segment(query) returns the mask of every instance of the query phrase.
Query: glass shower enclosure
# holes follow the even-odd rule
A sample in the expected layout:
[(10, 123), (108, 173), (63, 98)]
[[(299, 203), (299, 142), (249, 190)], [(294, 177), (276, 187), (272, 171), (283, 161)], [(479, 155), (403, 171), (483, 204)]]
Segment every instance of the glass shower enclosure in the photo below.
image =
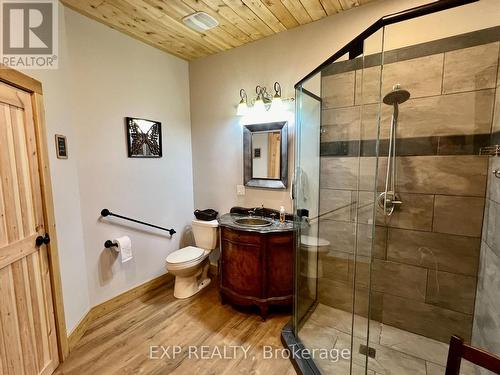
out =
[[(297, 372), (307, 374), (444, 374), (449, 339), (454, 335), (494, 353), (500, 353), (499, 332), (485, 330), (485, 324), (500, 326), (499, 312), (485, 296), (490, 295), (484, 283), (487, 265), (483, 264), (488, 246), (486, 217), (491, 221), (493, 216), (488, 192), (497, 182), (491, 180), (490, 166), (498, 162), (489, 154), (500, 130), (499, 95), (500, 26), (418, 42), (406, 39), (407, 31), (432, 23), (449, 9), (475, 1), (445, 0), (382, 18), (296, 85), (296, 138), (294, 191), (295, 233), (295, 297), (293, 319), (283, 331), (283, 341), (290, 348)], [(462, 374), (475, 374), (476, 369), (469, 363), (462, 363)]]

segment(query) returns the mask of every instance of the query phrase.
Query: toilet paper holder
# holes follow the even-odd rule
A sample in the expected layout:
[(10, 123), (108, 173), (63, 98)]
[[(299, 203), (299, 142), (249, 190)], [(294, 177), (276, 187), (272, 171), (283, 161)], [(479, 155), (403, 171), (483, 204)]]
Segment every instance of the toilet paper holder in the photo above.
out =
[(110, 240), (106, 240), (104, 244), (104, 247), (107, 248), (117, 247), (118, 245)]

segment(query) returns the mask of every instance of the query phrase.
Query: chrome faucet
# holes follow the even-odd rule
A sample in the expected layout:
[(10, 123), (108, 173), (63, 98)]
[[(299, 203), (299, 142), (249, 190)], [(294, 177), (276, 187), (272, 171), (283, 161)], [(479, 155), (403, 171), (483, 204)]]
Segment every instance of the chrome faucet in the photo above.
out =
[(262, 203), (261, 207), (257, 207), (248, 210), (248, 214), (251, 218), (252, 217), (256, 214), (257, 210), (261, 209), (261, 217), (264, 218), (264, 206)]

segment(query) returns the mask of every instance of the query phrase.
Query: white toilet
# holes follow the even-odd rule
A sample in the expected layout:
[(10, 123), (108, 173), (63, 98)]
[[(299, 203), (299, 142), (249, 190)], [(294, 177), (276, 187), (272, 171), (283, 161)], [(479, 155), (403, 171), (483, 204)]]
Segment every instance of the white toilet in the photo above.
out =
[(216, 247), (217, 243), (218, 221), (216, 220), (208, 221), (192, 220), (192, 229), (197, 247), (189, 246), (178, 250), (168, 255), (166, 259), (166, 267), (167, 271), (175, 276), (174, 297), (181, 299), (191, 297), (209, 284), (211, 280), (208, 276), (209, 262), (208, 256), (212, 250)]

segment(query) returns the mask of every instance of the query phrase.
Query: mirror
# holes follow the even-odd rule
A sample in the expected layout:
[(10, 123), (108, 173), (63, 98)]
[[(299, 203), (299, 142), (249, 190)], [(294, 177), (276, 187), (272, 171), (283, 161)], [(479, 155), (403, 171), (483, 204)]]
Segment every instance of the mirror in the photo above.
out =
[(252, 178), (259, 179), (280, 179), (280, 167), (281, 135), (281, 131), (266, 131), (262, 132), (258, 132), (252, 133), (252, 155), (253, 159), (252, 164)]
[(275, 122), (270, 123), (247, 125), (244, 128), (244, 181), (246, 186), (254, 187), (283, 189), (287, 187), (288, 164), (287, 161), (287, 122)]

